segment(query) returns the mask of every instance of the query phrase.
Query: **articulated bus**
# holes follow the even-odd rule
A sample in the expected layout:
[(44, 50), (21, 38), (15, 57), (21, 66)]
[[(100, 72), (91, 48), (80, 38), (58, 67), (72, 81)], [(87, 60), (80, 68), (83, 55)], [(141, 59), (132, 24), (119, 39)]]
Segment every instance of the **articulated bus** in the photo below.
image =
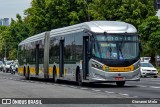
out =
[(83, 85), (83, 83), (96, 83), (115, 82), (119, 86), (124, 86), (126, 81), (140, 81), (140, 44), (136, 28), (132, 25), (124, 22), (116, 21), (92, 21), (65, 27), (56, 29), (32, 36), (26, 39), (19, 44), (19, 48), (18, 57), (19, 63), (18, 74), (25, 77), (27, 79), (34, 78), (38, 78), (53, 79), (54, 83), (60, 80), (76, 81), (79, 85)]

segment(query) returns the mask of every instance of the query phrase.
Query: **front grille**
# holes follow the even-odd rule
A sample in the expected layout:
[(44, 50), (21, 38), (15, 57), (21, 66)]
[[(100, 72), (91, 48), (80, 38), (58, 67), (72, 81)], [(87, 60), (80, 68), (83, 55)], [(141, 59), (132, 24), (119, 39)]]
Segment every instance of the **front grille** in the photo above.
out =
[(156, 72), (156, 70), (152, 70), (152, 72)]
[(156, 72), (156, 70), (146, 70), (149, 72)]
[(157, 75), (152, 73), (151, 73), (147, 73), (147, 75)]

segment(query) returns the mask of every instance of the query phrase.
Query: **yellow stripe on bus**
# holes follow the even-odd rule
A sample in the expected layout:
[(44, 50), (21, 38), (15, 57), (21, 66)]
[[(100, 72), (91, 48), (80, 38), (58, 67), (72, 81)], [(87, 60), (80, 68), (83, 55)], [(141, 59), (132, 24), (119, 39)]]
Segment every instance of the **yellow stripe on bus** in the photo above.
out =
[[(36, 72), (35, 67), (30, 67), (29, 69), (30, 71), (31, 76), (32, 75), (36, 75)], [(19, 67), (18, 70), (18, 74), (22, 74), (23, 76), (24, 72), (24, 67)], [(49, 67), (49, 75), (53, 75), (53, 67)], [(60, 75), (60, 70), (58, 66), (56, 69), (57, 75)], [(67, 70), (68, 69), (64, 68), (64, 77), (66, 74)], [(41, 68), (39, 71), (39, 73), (43, 73), (42, 72), (44, 68)], [(27, 71), (28, 73), (28, 69), (26, 69)], [(45, 72), (45, 71), (44, 70), (44, 72)]]
[(60, 74), (59, 67), (56, 68), (57, 74), (58, 76)]
[(24, 68), (22, 67), (18, 67), (18, 74), (22, 74), (23, 75)]
[(126, 72), (133, 71), (134, 70), (134, 66), (132, 64), (131, 66), (125, 67), (109, 67), (109, 72)]
[(53, 75), (53, 67), (49, 67), (49, 75)]
[[(53, 68), (51, 67), (49, 67), (49, 75), (53, 75)], [(60, 75), (60, 68), (58, 66), (56, 69), (57, 75)], [(66, 74), (67, 69), (65, 67), (64, 69), (64, 77)]]
[(35, 67), (30, 67), (30, 73), (31, 75), (35, 75), (36, 73)]

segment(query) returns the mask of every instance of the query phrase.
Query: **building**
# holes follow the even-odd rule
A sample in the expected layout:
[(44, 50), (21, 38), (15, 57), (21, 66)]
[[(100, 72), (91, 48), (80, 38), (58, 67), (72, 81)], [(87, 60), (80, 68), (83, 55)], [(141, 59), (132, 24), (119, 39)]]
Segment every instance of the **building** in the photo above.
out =
[(9, 18), (4, 18), (3, 21), (3, 25), (5, 26), (9, 26)]
[(0, 19), (0, 26), (4, 25), (3, 24), (2, 20), (3, 21), (4, 20)]
[(1, 19), (0, 20), (0, 26), (9, 26), (9, 18), (3, 18)]

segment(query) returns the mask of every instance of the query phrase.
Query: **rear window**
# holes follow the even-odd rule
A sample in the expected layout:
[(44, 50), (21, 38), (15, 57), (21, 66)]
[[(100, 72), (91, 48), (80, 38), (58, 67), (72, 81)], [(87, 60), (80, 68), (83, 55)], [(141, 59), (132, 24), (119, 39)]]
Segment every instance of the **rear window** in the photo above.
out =
[(141, 67), (155, 67), (150, 63), (141, 63)]
[(2, 63), (4, 62), (0, 61), (0, 65), (4, 64)]
[(9, 65), (13, 63), (14, 62), (6, 62), (7, 65)]

